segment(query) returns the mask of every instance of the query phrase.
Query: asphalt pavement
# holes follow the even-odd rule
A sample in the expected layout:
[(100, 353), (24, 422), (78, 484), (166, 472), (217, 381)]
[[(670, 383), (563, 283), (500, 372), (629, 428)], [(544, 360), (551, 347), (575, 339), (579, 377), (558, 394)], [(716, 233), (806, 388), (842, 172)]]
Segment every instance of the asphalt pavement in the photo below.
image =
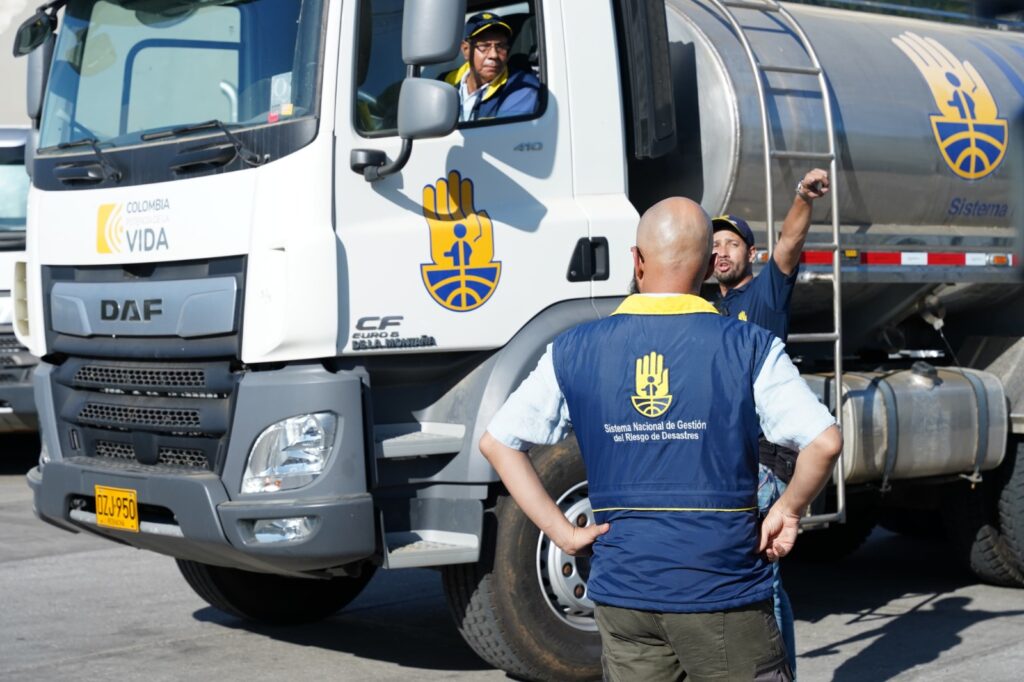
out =
[[(427, 570), (380, 571), (362, 595), (337, 616), (315, 625), (276, 628), (254, 625), (220, 613), (192, 593), (170, 559), (87, 536), (70, 534), (39, 522), (31, 513), (31, 497), (23, 476), (35, 459), (33, 439), (4, 437), (0, 449), (0, 678), (11, 681), (87, 679), (206, 680), (499, 680), (508, 678), (479, 660), (457, 634), (445, 604), (438, 571)], [(912, 539), (877, 530), (862, 549), (842, 562), (828, 565), (785, 563), (783, 573), (797, 616), (799, 680), (879, 681), (1020, 680), (1024, 669), (1024, 591), (983, 585), (957, 567), (940, 541)]]

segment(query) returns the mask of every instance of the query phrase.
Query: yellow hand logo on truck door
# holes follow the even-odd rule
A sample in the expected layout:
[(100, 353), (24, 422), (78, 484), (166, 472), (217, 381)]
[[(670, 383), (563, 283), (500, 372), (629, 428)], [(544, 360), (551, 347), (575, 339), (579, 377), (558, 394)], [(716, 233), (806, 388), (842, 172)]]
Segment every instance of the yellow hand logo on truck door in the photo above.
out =
[(429, 226), (432, 263), (422, 263), (421, 270), (424, 283), (432, 298), (445, 308), (459, 313), (476, 309), (488, 300), (497, 286), (500, 277), (501, 263), (494, 260), (494, 244), (493, 225), (486, 211), (475, 211), (472, 180), (461, 178), (458, 170), (449, 172), (447, 180), (440, 177), (434, 185), (427, 185), (423, 190), (423, 214)]
[(934, 137), (947, 164), (959, 177), (970, 180), (982, 179), (996, 169), (1003, 159), (1007, 146), (1008, 127), (1006, 119), (999, 118), (997, 105), (985, 82), (970, 62), (960, 60), (934, 39), (921, 37), (909, 31), (891, 40), (916, 66), (928, 84), (940, 113), (930, 117)]

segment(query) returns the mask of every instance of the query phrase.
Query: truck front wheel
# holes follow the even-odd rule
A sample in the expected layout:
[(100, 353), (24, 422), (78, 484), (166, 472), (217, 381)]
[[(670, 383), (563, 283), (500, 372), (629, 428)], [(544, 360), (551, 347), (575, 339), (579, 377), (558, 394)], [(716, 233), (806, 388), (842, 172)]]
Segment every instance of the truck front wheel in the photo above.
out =
[(191, 588), (208, 603), (215, 608), (240, 618), (275, 624), (293, 624), (316, 621), (332, 615), (356, 598), (372, 577), (375, 569), (367, 564), (358, 577), (337, 577), (328, 579), (298, 578), (251, 572), (178, 559), (177, 563), (179, 570)]
[[(446, 596), (460, 633), (480, 657), (493, 665), (523, 679), (576, 681), (601, 679), (600, 639), (593, 616), (593, 604), (587, 596), (588, 559), (569, 557), (540, 533), (510, 497), (504, 496), (498, 501), (493, 514), (488, 515), (480, 562), (443, 568)], [(586, 474), (575, 437), (554, 446), (539, 448), (532, 453), (534, 465), (546, 489), (570, 520), (582, 526), (594, 522), (586, 487)]]

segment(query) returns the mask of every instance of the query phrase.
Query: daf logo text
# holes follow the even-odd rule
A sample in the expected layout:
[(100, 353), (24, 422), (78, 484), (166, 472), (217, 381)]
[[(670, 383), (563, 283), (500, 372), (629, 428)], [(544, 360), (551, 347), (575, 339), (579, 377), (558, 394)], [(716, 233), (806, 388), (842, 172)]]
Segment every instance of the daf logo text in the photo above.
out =
[(128, 299), (123, 301), (110, 299), (101, 299), (101, 319), (107, 321), (148, 321), (163, 314), (162, 308), (163, 299), (157, 298), (155, 299), (146, 299), (139, 301)]

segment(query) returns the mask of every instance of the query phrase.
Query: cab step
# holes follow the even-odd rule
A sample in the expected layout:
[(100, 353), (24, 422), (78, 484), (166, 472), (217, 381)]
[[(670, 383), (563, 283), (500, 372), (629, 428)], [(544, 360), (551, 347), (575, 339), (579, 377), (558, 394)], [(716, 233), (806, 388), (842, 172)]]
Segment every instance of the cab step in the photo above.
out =
[(404, 458), (456, 453), (462, 449), (466, 430), (464, 425), (458, 424), (431, 422), (380, 425), (374, 428), (375, 442), (375, 456), (379, 459)]
[(386, 533), (385, 567), (390, 569), (420, 567), (476, 562), (479, 556), (479, 538), (474, 534), (432, 530), (415, 530)]

